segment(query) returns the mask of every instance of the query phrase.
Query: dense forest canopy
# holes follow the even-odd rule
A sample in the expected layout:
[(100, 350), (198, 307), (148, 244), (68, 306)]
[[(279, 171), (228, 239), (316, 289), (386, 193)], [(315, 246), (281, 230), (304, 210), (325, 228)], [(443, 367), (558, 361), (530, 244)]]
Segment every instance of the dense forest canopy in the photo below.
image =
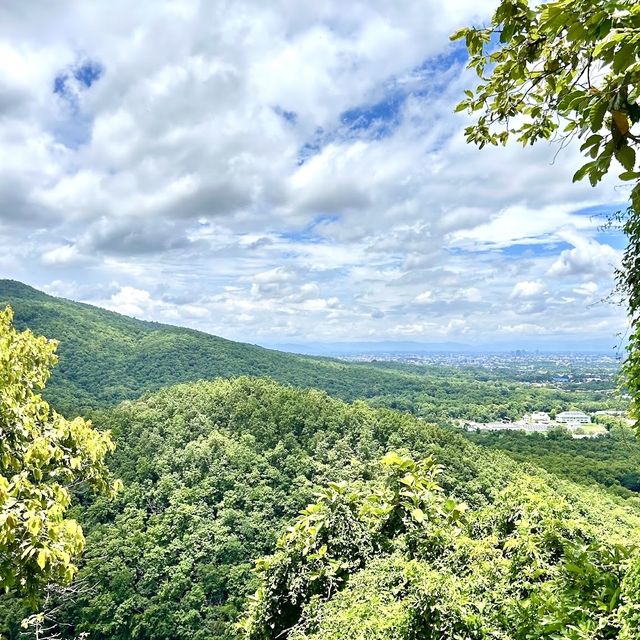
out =
[[(593, 488), (579, 487), (527, 464), (516, 463), (504, 454), (481, 449), (450, 430), (433, 426), (409, 414), (373, 408), (360, 401), (350, 405), (313, 390), (298, 390), (265, 380), (243, 378), (181, 385), (163, 390), (138, 401), (125, 403), (101, 415), (100, 424), (112, 430), (117, 446), (110, 468), (124, 481), (125, 489), (116, 502), (82, 500), (75, 512), (85, 528), (88, 544), (79, 578), (92, 586), (86, 593), (56, 604), (59, 618), (72, 625), (61, 630), (64, 638), (86, 631), (95, 639), (166, 638), (234, 638), (238, 632), (236, 621), (259, 581), (253, 570), (255, 556), (272, 553), (280, 535), (299, 511), (314, 500), (319, 485), (345, 481), (348, 487), (375, 485), (380, 479), (379, 460), (389, 451), (403, 449), (416, 461), (430, 457), (443, 468), (436, 481), (448, 497), (485, 519), (516, 517), (525, 488), (545, 487), (544, 499), (578, 519), (580, 529), (589, 530), (589, 544), (629, 540), (637, 536), (640, 514), (634, 504)], [(404, 544), (394, 538), (383, 555), (366, 571), (386, 572), (393, 564), (393, 576), (404, 575), (406, 558), (401, 553)], [(5, 608), (6, 631), (11, 639), (18, 637), (17, 621), (23, 613)], [(548, 568), (553, 574), (551, 589), (566, 587), (564, 570), (555, 559)], [(607, 560), (594, 550), (588, 562), (603, 563), (620, 577), (617, 558)], [(578, 532), (561, 530), (563, 545), (579, 544)], [(488, 528), (477, 542), (483, 549), (494, 537)], [(518, 544), (529, 545), (539, 532), (529, 532)], [(372, 592), (363, 575), (353, 582)], [(507, 589), (508, 575), (502, 572), (500, 582)], [(456, 552), (460, 563), (468, 549)], [(388, 599), (396, 586), (380, 594)]]
[[(513, 137), (525, 145), (559, 136), (564, 146), (577, 137), (587, 160), (573, 178), (595, 185), (619, 164), (619, 179), (630, 183), (630, 208), (617, 217), (629, 241), (617, 277), (632, 325), (624, 394), (615, 394), (612, 374), (555, 384), (552, 370), (539, 374), (380, 362), (356, 363), (283, 353), (186, 329), (133, 319), (85, 304), (58, 299), (11, 280), (0, 280), (0, 636), (9, 640), (175, 640), (638, 640), (640, 636), (640, 445), (626, 422), (627, 398), (640, 432), (640, 131), (640, 4), (635, 0), (500, 0), (489, 25), (460, 29), (452, 38), (465, 40), (469, 66), (480, 80), (457, 108), (478, 116), (465, 135), (479, 146), (505, 144)], [(558, 412), (569, 409), (612, 410), (598, 417), (608, 430), (594, 439), (557, 425), (544, 435), (507, 431), (462, 432), (463, 421), (506, 422), (534, 411)], [(89, 89), (105, 69), (86, 65), (55, 77), (53, 91), (81, 121), (80, 100), (67, 85), (74, 80)], [(83, 244), (80, 235), (70, 244), (49, 251), (40, 259), (51, 266)], [(269, 110), (292, 125), (298, 114), (269, 105)], [(50, 188), (33, 189), (44, 203)], [(72, 150), (71, 139), (55, 144)]]
[(634, 433), (623, 421), (618, 421), (607, 435), (593, 438), (575, 439), (568, 433), (560, 431), (548, 435), (536, 433), (528, 434), (522, 431), (479, 432), (465, 434), (471, 441), (482, 446), (506, 452), (514, 459), (534, 464), (556, 475), (584, 484), (597, 484), (618, 495), (629, 497), (639, 497), (640, 487), (640, 445)]
[[(418, 461), (391, 451), (381, 460), (383, 471), (368, 483), (330, 484), (313, 504), (309, 505), (279, 542), (277, 553), (258, 562), (261, 583), (242, 626), (248, 640), (296, 639), (335, 640), (349, 636), (365, 639), (441, 639), (446, 638), (524, 640), (532, 638), (636, 638), (640, 630), (636, 613), (638, 603), (637, 578), (640, 565), (621, 522), (587, 514), (580, 494), (568, 494), (539, 477), (514, 472), (506, 486), (494, 492), (486, 503), (469, 508), (445, 493), (437, 482), (440, 469), (431, 457)], [(633, 524), (628, 535), (638, 534)]]
[[(517, 638), (529, 619), (509, 599), (526, 592), (509, 577), (524, 556), (504, 556), (503, 544), (526, 550), (536, 541), (557, 535), (562, 552), (541, 549), (538, 561), (545, 567), (547, 600), (530, 603), (531, 611), (555, 616), (556, 626), (604, 624), (612, 633), (622, 633), (621, 612), (630, 605), (623, 561), (634, 549), (624, 542), (637, 536), (639, 483), (633, 467), (638, 447), (621, 426), (593, 441), (519, 434), (462, 434), (429, 423), (449, 424), (453, 418), (488, 419), (517, 418), (532, 410), (556, 411), (578, 406), (591, 410), (624, 406), (605, 388), (560, 389), (511, 379), (508, 373), (386, 363), (357, 364), (279, 353), (179, 328), (138, 321), (88, 306), (55, 299), (17, 283), (3, 282), (3, 293), (16, 307), (19, 326), (31, 323), (69, 342), (60, 346), (61, 368), (48, 396), (68, 409), (91, 407), (94, 421), (112, 433), (117, 447), (109, 462), (113, 473), (124, 481), (124, 491), (115, 501), (93, 498), (83, 490), (74, 491), (75, 504), (70, 513), (81, 522), (88, 541), (73, 589), (48, 589), (45, 605), (49, 625), (67, 639), (86, 632), (92, 638), (201, 638), (272, 637), (273, 607), (292, 600), (288, 589), (297, 588), (296, 607), (288, 613), (295, 637), (338, 638), (342, 625), (359, 625), (365, 630), (390, 628), (378, 619), (372, 628), (358, 618), (373, 608), (402, 630), (444, 627), (423, 620), (415, 604), (433, 598), (414, 578), (431, 575), (446, 591), (453, 607), (437, 613), (467, 633), (505, 633)], [(332, 547), (330, 538), (316, 545), (318, 577), (310, 580), (307, 554), (300, 555), (297, 540), (278, 543), (293, 518), (313, 500), (322, 485), (329, 486), (337, 504), (369, 504), (385, 483), (379, 460), (396, 450), (409, 467), (429, 476), (425, 491), (439, 497), (433, 505), (421, 494), (411, 509), (396, 496), (380, 513), (367, 516), (361, 548)], [(519, 527), (515, 537), (485, 523), (517, 517), (518, 509), (543, 494), (550, 507), (548, 531)], [(566, 613), (587, 589), (567, 572), (567, 564), (581, 545), (588, 549), (580, 564), (587, 572), (604, 571), (603, 584), (581, 617)], [(255, 377), (195, 382), (160, 389), (135, 401), (114, 402), (178, 380), (239, 373), (270, 373), (302, 389)], [(5, 597), (0, 608), (1, 629), (12, 640), (20, 637), (20, 620), (29, 613), (18, 599)], [(486, 612), (460, 605), (488, 580), (504, 597), (499, 606)], [(426, 530), (433, 522), (442, 535), (442, 557), (453, 564), (446, 569), (417, 549), (435, 543)], [(253, 591), (288, 566), (272, 596), (260, 595), (241, 625), (237, 626)], [(487, 575), (465, 564), (472, 547), (483, 550), (496, 564)], [(582, 525), (558, 531), (556, 520), (569, 504)], [(468, 591), (450, 584), (452, 570), (469, 573)], [(378, 584), (381, 601), (362, 603), (356, 589), (370, 590)], [(263, 561), (259, 575), (254, 572), (254, 558), (276, 550), (276, 560)], [(605, 533), (621, 543), (610, 558), (604, 551)], [(349, 405), (309, 386), (326, 389), (355, 402)], [(612, 604), (605, 620), (599, 612), (605, 592)], [(458, 523), (447, 519), (463, 503)], [(357, 525), (336, 520), (335, 527)], [(334, 586), (323, 592), (326, 578)], [(551, 606), (559, 597), (563, 608)]]

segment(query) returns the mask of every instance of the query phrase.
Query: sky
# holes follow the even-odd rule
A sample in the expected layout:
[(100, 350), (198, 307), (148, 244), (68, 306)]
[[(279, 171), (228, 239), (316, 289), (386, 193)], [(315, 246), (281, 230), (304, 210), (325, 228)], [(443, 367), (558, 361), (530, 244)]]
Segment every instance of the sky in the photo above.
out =
[(625, 205), (626, 191), (613, 177), (596, 188), (570, 180), (580, 163), (579, 149), (548, 144), (479, 150), (465, 143), (463, 131), (471, 120), (452, 109), (475, 79), (464, 67), (465, 53), (447, 37), (460, 26), (486, 22), (496, 2), (483, 0), (317, 1), (92, 1), (10, 0), (0, 5), (0, 277), (17, 279), (55, 295), (91, 303), (135, 317), (188, 326), (233, 339), (260, 344), (391, 340), (470, 343), (597, 339), (615, 345), (627, 329), (622, 307), (608, 302), (623, 243), (620, 233), (602, 230), (603, 216)]

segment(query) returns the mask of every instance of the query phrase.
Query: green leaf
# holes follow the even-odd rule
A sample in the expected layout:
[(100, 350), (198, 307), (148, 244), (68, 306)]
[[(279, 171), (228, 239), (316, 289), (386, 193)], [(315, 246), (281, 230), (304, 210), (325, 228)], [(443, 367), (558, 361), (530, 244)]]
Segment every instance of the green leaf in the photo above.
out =
[(589, 162), (582, 166), (574, 175), (571, 182), (577, 182), (583, 179), (588, 172), (593, 166), (594, 164), (593, 162)]
[(628, 43), (621, 47), (614, 57), (613, 66), (613, 71), (617, 73), (621, 72), (627, 69), (627, 68), (638, 54), (638, 47), (636, 44)]
[(596, 132), (600, 130), (603, 124), (605, 114), (607, 110), (607, 105), (604, 100), (600, 100), (591, 107), (589, 114), (589, 119), (592, 131)]
[(629, 181), (633, 180), (640, 179), (640, 172), (630, 171), (626, 171), (620, 174), (619, 175), (619, 179), (623, 180), (624, 181)]
[(423, 523), (425, 519), (425, 515), (423, 511), (419, 508), (415, 508), (411, 510), (411, 513), (412, 517), (416, 522)]
[(616, 151), (615, 156), (616, 158), (628, 172), (632, 171), (635, 165), (636, 155), (635, 151), (630, 145), (625, 145)]
[(456, 31), (452, 34), (450, 36), (450, 40), (453, 41), (458, 40), (465, 37), (466, 36), (469, 29), (467, 26)]
[(599, 143), (603, 138), (603, 136), (599, 134), (594, 134), (589, 136), (580, 148), (581, 152), (592, 146)]
[(575, 42), (579, 40), (584, 40), (587, 35), (586, 31), (582, 24), (578, 21), (574, 21), (569, 27), (567, 34), (567, 39), (571, 42)]

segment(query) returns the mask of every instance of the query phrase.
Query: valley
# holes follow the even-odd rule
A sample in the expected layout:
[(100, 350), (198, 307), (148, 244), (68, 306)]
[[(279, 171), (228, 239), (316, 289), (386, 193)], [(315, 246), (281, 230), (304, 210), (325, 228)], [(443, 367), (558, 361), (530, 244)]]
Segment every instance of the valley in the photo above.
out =
[(0, 640), (640, 640), (640, 0), (437, 0), (292, 2), (288, 0), (1, 1), (0, 12)]

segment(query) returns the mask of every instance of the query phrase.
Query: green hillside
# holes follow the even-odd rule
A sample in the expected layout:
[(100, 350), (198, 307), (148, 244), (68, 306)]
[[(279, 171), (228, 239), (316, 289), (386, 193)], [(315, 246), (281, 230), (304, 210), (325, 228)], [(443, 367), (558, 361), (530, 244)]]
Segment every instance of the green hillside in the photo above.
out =
[(484, 420), (521, 417), (524, 412), (536, 410), (557, 411), (569, 408), (617, 408), (616, 400), (600, 391), (577, 394), (562, 390), (537, 387), (490, 375), (448, 367), (417, 367), (346, 363), (328, 359), (299, 356), (232, 341), (190, 329), (137, 320), (92, 306), (52, 297), (16, 281), (0, 280), (0, 307), (9, 304), (14, 308), (16, 326), (58, 340), (60, 360), (44, 394), (60, 411), (82, 413), (95, 408), (112, 406), (125, 399), (132, 399), (165, 386), (185, 382), (243, 375), (266, 377), (302, 388), (318, 388), (345, 400), (366, 399), (376, 406), (406, 410), (434, 421), (461, 418)]
[[(453, 501), (466, 503), (469, 515), (456, 547), (442, 554), (453, 569), (431, 568), (442, 592), (444, 610), (465, 600), (460, 581), (444, 582), (454, 569), (469, 576), (468, 595), (497, 586), (502, 596), (517, 599), (538, 586), (584, 594), (584, 583), (596, 578), (565, 575), (573, 545), (591, 545), (584, 562), (602, 563), (592, 570), (605, 572), (585, 610), (597, 620), (602, 597), (617, 607), (627, 542), (640, 532), (640, 513), (634, 505), (593, 489), (576, 486), (528, 465), (513, 462), (505, 454), (483, 450), (449, 430), (429, 425), (406, 413), (372, 408), (361, 401), (348, 405), (316, 390), (300, 391), (270, 381), (244, 378), (181, 385), (162, 390), (139, 401), (124, 403), (104, 416), (100, 426), (111, 428), (118, 447), (109, 464), (126, 486), (116, 504), (103, 499), (76, 511), (87, 533), (87, 545), (80, 576), (91, 588), (63, 604), (57, 618), (72, 626), (60, 629), (65, 639), (87, 631), (94, 640), (155, 639), (227, 640), (238, 637), (237, 620), (260, 579), (252, 572), (255, 557), (275, 551), (277, 540), (298, 511), (315, 498), (318, 485), (341, 481), (355, 496), (384, 478), (378, 462), (389, 450), (405, 450), (418, 461), (430, 455), (445, 469), (436, 481)], [(382, 619), (402, 612), (404, 630), (415, 599), (428, 585), (428, 557), (413, 550), (411, 539), (384, 525), (384, 538), (370, 539), (364, 530), (352, 537), (354, 523), (337, 520), (325, 530), (333, 536), (338, 528), (349, 538), (354, 557), (343, 558), (346, 549), (328, 538), (328, 559), (337, 558), (355, 577), (343, 593), (347, 573), (341, 570), (327, 592), (342, 594), (329, 611), (323, 609), (318, 638), (356, 637), (345, 631), (344, 605), (353, 619), (377, 612), (372, 597), (380, 598)], [(258, 601), (262, 608), (252, 614), (251, 638), (276, 638), (287, 621), (300, 622), (300, 633), (310, 633), (309, 584), (317, 584), (323, 600), (325, 572), (309, 582), (309, 565), (286, 547), (269, 566), (281, 576), (263, 593), (274, 598)], [(530, 638), (525, 635), (382, 635), (377, 638), (454, 637)], [(620, 558), (599, 558), (598, 544), (620, 549)], [(524, 630), (529, 620), (514, 604), (513, 618)], [(13, 639), (19, 637), (15, 615), (5, 631)], [(492, 564), (480, 563), (475, 574), (474, 555), (485, 553)], [(288, 589), (299, 589), (298, 603), (291, 609)], [(443, 543), (459, 528), (447, 525), (442, 531)], [(540, 572), (522, 573), (522, 567), (537, 561)], [(281, 601), (287, 612), (268, 625)], [(482, 597), (469, 617), (481, 616)], [(342, 496), (330, 502), (342, 510)], [(576, 603), (566, 593), (568, 611)]]
[(59, 408), (77, 411), (117, 404), (121, 400), (135, 398), (146, 392), (180, 382), (244, 375), (265, 376), (302, 387), (319, 387), (339, 396), (349, 398), (373, 396), (399, 386), (412, 390), (420, 389), (420, 381), (397, 373), (360, 368), (331, 361), (304, 357), (228, 340), (194, 330), (138, 320), (89, 305), (53, 297), (16, 281), (2, 280), (0, 284), (0, 307), (9, 304), (14, 308), (16, 326), (21, 329), (27, 328), (60, 342), (58, 353), (60, 360), (48, 385), (47, 395)]
[[(111, 430), (117, 449), (107, 462), (125, 488), (115, 500), (93, 497), (82, 482), (73, 486), (73, 515), (83, 526), (87, 544), (76, 581), (69, 588), (53, 587), (41, 603), (50, 633), (63, 640), (87, 636), (96, 640), (276, 640), (339, 640), (352, 637), (385, 640), (464, 638), (514, 640), (637, 639), (640, 569), (635, 542), (640, 532), (640, 503), (619, 454), (627, 442), (616, 438), (601, 453), (620, 463), (607, 475), (596, 444), (558, 440), (549, 460), (537, 455), (551, 440), (514, 440), (509, 447), (493, 441), (484, 449), (450, 429), (431, 424), (417, 415), (371, 405), (388, 399), (422, 401), (438, 415), (512, 405), (519, 410), (528, 402), (571, 402), (572, 395), (493, 379), (473, 380), (473, 373), (406, 371), (299, 357), (226, 341), (202, 333), (133, 320), (84, 305), (58, 300), (14, 283), (10, 300), (23, 324), (71, 343), (61, 354), (65, 367), (51, 396), (77, 410), (76, 393), (83, 393), (97, 426)], [(200, 371), (211, 365), (202, 355), (216, 356), (216, 375), (243, 367), (282, 366), (272, 374), (299, 385), (337, 386), (346, 398), (370, 390), (369, 398), (348, 404), (316, 389), (299, 389), (264, 378), (248, 377), (192, 382), (166, 387), (109, 408), (115, 398), (101, 396), (101, 383), (125, 380), (121, 395), (141, 393), (186, 373), (179, 367), (187, 351)], [(25, 637), (19, 621), (29, 614), (24, 601), (0, 595), (0, 634), (14, 640)], [(570, 477), (591, 486), (575, 484), (562, 477), (566, 455), (582, 455)], [(553, 474), (530, 464), (539, 459)], [(626, 499), (595, 483), (616, 488)], [(517, 460), (492, 448), (506, 448)]]

